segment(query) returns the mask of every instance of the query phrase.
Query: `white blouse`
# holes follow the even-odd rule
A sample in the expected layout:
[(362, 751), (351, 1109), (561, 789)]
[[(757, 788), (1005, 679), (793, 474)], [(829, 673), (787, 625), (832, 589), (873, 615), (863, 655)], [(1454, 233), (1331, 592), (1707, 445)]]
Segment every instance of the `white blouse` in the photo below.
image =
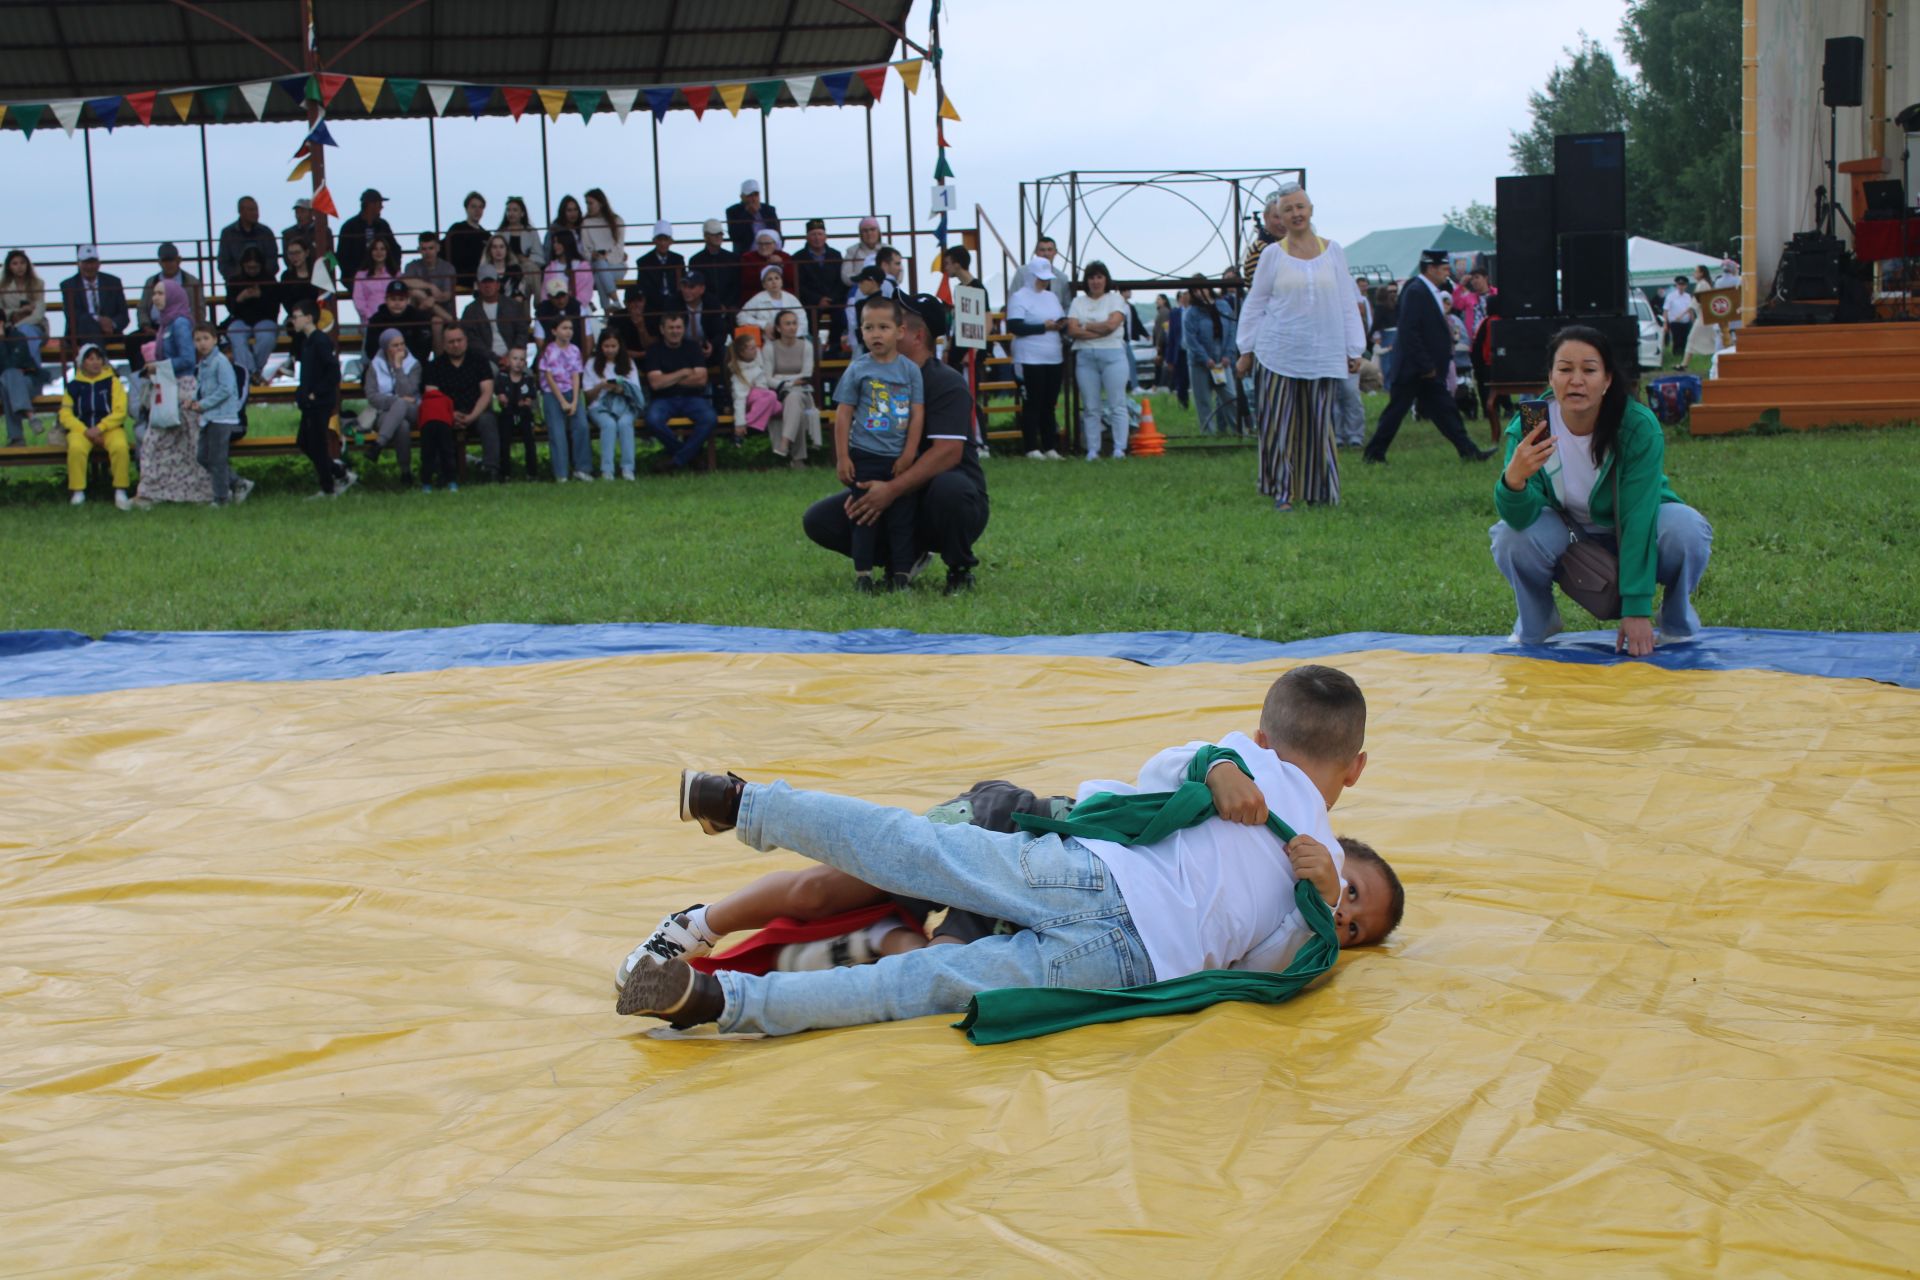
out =
[(1121, 349), (1126, 345), (1128, 328), (1125, 313), (1131, 305), (1115, 291), (1109, 290), (1098, 298), (1083, 294), (1076, 296), (1067, 314), (1069, 319), (1076, 320), (1083, 325), (1107, 322), (1116, 313), (1121, 314), (1121, 322), (1114, 330), (1100, 337), (1073, 338), (1074, 348), (1082, 350)]
[(1254, 354), (1263, 368), (1280, 375), (1299, 378), (1347, 378), (1347, 360), (1360, 357), (1366, 344), (1344, 251), (1331, 240), (1314, 259), (1298, 259), (1288, 253), (1282, 240), (1262, 252), (1243, 310), (1238, 332), (1239, 351)]

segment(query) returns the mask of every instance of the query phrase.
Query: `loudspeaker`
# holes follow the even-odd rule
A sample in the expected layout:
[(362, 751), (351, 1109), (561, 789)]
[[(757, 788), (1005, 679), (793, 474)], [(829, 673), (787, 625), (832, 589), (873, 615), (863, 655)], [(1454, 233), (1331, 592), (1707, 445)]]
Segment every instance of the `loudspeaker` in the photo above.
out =
[(1558, 234), (1625, 231), (1625, 134), (1618, 132), (1578, 134), (1563, 134), (1555, 136), (1555, 209)]
[[(1497, 317), (1488, 322), (1493, 326), (1491, 340), (1490, 380), (1495, 383), (1535, 383), (1545, 386), (1547, 371), (1547, 343), (1551, 332), (1559, 325), (1544, 317), (1518, 318)], [(1503, 286), (1500, 298), (1508, 296)]]
[(1606, 337), (1617, 365), (1630, 376), (1641, 368), (1638, 360), (1639, 336), (1639, 322), (1631, 315), (1620, 316), (1582, 317), (1567, 323), (1584, 325), (1599, 331)]
[(1626, 236), (1621, 232), (1562, 235), (1560, 243), (1561, 312), (1574, 317), (1618, 316), (1626, 313), (1628, 272)]
[(1496, 266), (1500, 314), (1509, 317), (1538, 317), (1553, 313), (1556, 304), (1554, 179), (1550, 175), (1496, 178)]
[(1825, 43), (1825, 59), (1823, 67), (1823, 85), (1824, 105), (1831, 107), (1860, 107), (1863, 100), (1864, 38), (1858, 36), (1828, 38)]

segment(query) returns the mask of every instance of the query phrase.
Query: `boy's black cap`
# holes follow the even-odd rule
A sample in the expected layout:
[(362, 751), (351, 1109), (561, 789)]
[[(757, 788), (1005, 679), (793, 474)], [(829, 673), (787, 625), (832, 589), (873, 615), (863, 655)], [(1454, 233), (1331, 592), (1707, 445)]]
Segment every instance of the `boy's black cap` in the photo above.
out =
[(886, 278), (884, 273), (877, 265), (870, 265), (862, 269), (856, 277), (856, 282), (863, 280), (881, 284)]
[(928, 294), (901, 294), (895, 295), (895, 302), (922, 319), (927, 326), (931, 337), (936, 339), (946, 336), (948, 332), (948, 310), (945, 303), (936, 295)]

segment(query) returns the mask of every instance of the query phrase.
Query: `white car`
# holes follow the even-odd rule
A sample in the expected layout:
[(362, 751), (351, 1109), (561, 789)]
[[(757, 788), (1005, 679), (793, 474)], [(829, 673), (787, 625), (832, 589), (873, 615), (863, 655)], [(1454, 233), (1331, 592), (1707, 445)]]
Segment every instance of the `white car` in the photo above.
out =
[(1638, 288), (1630, 288), (1628, 297), (1629, 311), (1636, 321), (1638, 333), (1637, 355), (1640, 369), (1651, 373), (1659, 370), (1662, 363), (1663, 333), (1644, 291)]

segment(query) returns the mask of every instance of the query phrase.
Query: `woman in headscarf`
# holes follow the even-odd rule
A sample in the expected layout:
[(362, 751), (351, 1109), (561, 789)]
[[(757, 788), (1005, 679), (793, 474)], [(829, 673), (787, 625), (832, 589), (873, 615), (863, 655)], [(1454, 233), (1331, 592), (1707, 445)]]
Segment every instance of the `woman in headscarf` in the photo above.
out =
[[(134, 506), (148, 507), (161, 502), (209, 503), (213, 498), (212, 477), (199, 461), (200, 420), (197, 410), (186, 408), (197, 400), (197, 354), (193, 346), (191, 305), (187, 292), (176, 279), (161, 278), (141, 308), (156, 334), (150, 364), (167, 363), (174, 374), (179, 403), (178, 425), (171, 427), (148, 426), (141, 435), (138, 453), (140, 475)], [(153, 382), (147, 380), (142, 415), (150, 412)]]
[(371, 439), (368, 451), (369, 464), (377, 460), (383, 447), (395, 449), (401, 486), (410, 487), (413, 480), (411, 468), (412, 431), (418, 420), (423, 374), (421, 363), (409, 351), (403, 334), (391, 327), (380, 334), (378, 352), (368, 367), (364, 388), (368, 407), (361, 414), (361, 428)]

